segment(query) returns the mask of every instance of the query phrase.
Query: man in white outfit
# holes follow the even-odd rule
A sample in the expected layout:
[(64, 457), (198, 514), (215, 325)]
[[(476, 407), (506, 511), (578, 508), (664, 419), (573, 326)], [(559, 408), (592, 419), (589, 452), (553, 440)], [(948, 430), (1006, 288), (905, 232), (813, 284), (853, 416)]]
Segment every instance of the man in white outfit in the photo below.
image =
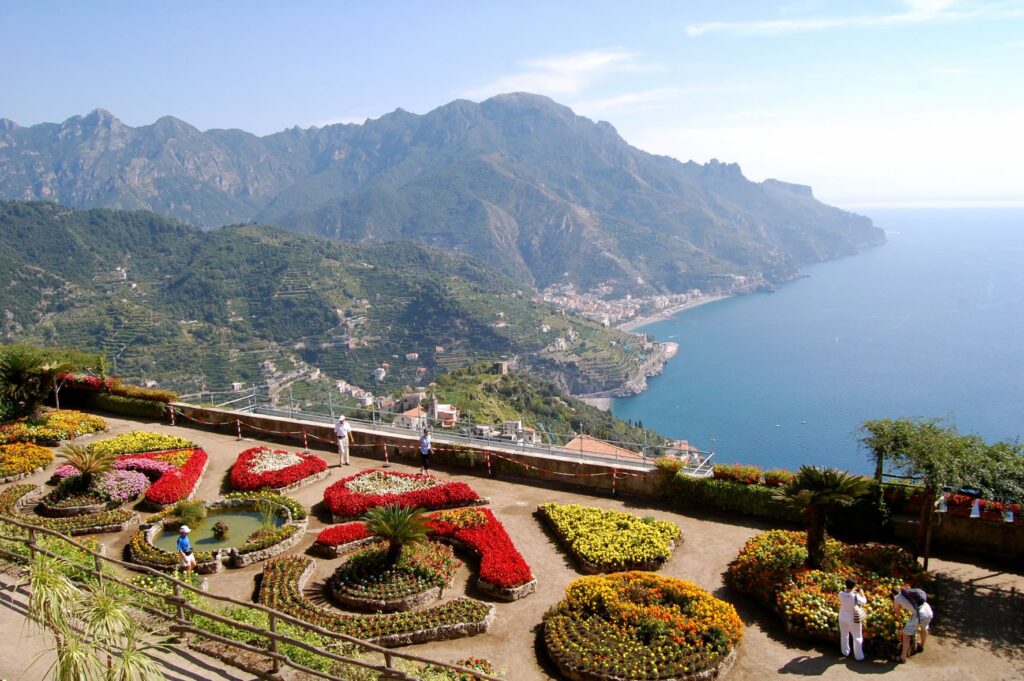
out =
[(339, 415), (335, 428), (338, 447), (338, 451), (340, 459), (340, 465), (350, 465), (349, 454), (349, 450), (351, 438), (351, 427), (348, 423), (344, 415)]
[(839, 591), (840, 608), (838, 617), (839, 623), (841, 654), (846, 658), (850, 653), (850, 639), (852, 635), (854, 658), (859, 661), (864, 659), (863, 648), (863, 606), (868, 602), (862, 589), (856, 588), (856, 582), (850, 578), (845, 581), (846, 591)]

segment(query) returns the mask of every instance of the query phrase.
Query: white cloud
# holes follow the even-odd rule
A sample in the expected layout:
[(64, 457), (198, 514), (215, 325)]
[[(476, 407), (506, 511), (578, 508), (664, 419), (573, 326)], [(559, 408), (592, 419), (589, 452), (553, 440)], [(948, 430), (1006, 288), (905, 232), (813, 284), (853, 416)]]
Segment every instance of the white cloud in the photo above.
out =
[(632, 53), (616, 49), (586, 51), (572, 54), (522, 61), (515, 72), (501, 77), (484, 86), (467, 91), (463, 95), (472, 99), (483, 99), (497, 94), (520, 91), (543, 94), (555, 97), (576, 96), (589, 86), (610, 73), (644, 70)]
[(591, 116), (612, 113), (621, 113), (650, 110), (666, 103), (677, 101), (689, 96), (712, 93), (734, 92), (750, 89), (746, 85), (699, 85), (687, 87), (668, 86), (621, 94), (604, 98), (574, 101), (570, 104), (571, 108), (578, 113)]
[(880, 113), (874, 116), (843, 119), (766, 121), (687, 128), (672, 126), (622, 131), (631, 143), (651, 152), (704, 162), (713, 158), (739, 163), (748, 177), (759, 180), (770, 177), (813, 186), (817, 196), (827, 202), (841, 204), (900, 201), (1024, 201), (1019, 178), (1024, 177), (1024, 138), (1018, 122), (1024, 119), (1024, 109), (933, 112), (927, 115)]
[(1010, 19), (1024, 16), (1024, 9), (1018, 6), (982, 5), (969, 9), (960, 10), (952, 9), (954, 3), (947, 0), (910, 0), (904, 3), (908, 11), (887, 14), (746, 21), (715, 21), (687, 25), (685, 31), (689, 37), (698, 37), (713, 33), (768, 36), (838, 29), (905, 26), (932, 23), (953, 23), (977, 19)]

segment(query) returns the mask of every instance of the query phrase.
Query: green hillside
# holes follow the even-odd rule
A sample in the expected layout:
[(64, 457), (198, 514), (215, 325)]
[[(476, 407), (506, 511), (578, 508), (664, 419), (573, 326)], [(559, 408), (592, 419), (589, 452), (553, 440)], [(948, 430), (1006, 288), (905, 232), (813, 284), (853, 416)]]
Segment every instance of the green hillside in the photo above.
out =
[[(0, 262), (9, 284), (0, 290), (0, 327), (4, 340), (78, 347), (105, 353), (113, 371), (132, 380), (151, 379), (185, 393), (204, 386), (222, 389), (233, 381), (260, 382), (262, 362), (272, 361), (280, 373), (316, 366), (330, 378), (338, 378), (379, 391), (426, 381), (449, 370), (481, 360), (517, 356), (530, 365), (543, 364), (555, 380), (596, 390), (619, 386), (647, 354), (632, 337), (571, 315), (563, 316), (535, 301), (536, 291), (474, 259), (445, 253), (414, 242), (355, 245), (253, 225), (232, 226), (206, 232), (150, 213), (99, 209), (76, 211), (48, 203), (0, 202)], [(572, 329), (574, 340), (558, 354), (544, 349)], [(390, 366), (383, 384), (373, 384), (370, 374), (385, 361)]]

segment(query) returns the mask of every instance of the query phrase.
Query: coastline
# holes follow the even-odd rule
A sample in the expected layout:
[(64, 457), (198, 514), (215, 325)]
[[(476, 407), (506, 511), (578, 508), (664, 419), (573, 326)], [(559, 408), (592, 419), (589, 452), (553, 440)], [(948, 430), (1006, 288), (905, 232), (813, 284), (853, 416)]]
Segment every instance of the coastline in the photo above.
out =
[(658, 321), (664, 321), (670, 319), (680, 312), (707, 304), (715, 302), (732, 297), (732, 293), (712, 296), (705, 296), (693, 301), (689, 301), (680, 305), (672, 306), (644, 316), (635, 318), (615, 327), (619, 330), (632, 333), (639, 328)]

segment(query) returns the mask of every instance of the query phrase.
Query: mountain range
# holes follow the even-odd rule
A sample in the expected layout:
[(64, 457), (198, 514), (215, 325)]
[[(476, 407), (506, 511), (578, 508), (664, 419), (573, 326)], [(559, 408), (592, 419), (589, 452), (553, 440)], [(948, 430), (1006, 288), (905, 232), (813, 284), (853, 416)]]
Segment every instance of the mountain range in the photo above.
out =
[(412, 241), (477, 258), (523, 284), (540, 288), (565, 282), (586, 289), (605, 283), (621, 294), (731, 289), (739, 276), (771, 285), (797, 276), (800, 264), (848, 255), (885, 239), (870, 220), (817, 202), (809, 187), (772, 180), (750, 182), (735, 164), (685, 162), (644, 152), (626, 143), (608, 122), (594, 122), (542, 96), (519, 93), (498, 96), (479, 103), (459, 99), (420, 116), (400, 109), (364, 124), (291, 129), (262, 137), (238, 130), (200, 130), (169, 115), (148, 126), (129, 127), (104, 109), (63, 121), (24, 127), (0, 118), (0, 198), (55, 201), (75, 208), (100, 207), (150, 210), (206, 229), (232, 223), (258, 222), (306, 233), (360, 243)]

